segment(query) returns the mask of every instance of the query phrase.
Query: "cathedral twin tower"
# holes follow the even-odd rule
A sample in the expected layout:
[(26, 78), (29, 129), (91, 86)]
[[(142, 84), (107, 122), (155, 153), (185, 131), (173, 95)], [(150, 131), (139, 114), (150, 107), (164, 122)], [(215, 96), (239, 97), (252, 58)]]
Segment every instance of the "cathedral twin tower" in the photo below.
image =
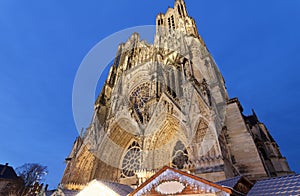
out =
[(239, 175), (243, 175), (252, 180), (267, 177), (285, 175), (291, 173), (285, 158), (281, 155), (278, 146), (263, 123), (259, 121), (255, 113), (249, 116), (242, 115), (243, 110), (237, 98), (229, 99), (222, 75), (217, 67), (204, 42), (198, 33), (194, 20), (188, 14), (183, 0), (176, 0), (173, 8), (169, 8), (165, 14), (159, 13), (156, 18), (156, 33), (153, 45), (146, 43), (135, 33), (124, 43), (120, 44), (113, 64), (110, 69), (107, 79), (95, 103), (93, 119), (83, 136), (77, 138), (70, 153), (62, 180), (63, 186), (68, 189), (77, 189), (94, 179), (100, 179), (135, 186), (142, 182), (157, 170), (166, 165), (185, 171), (212, 181), (217, 181)]

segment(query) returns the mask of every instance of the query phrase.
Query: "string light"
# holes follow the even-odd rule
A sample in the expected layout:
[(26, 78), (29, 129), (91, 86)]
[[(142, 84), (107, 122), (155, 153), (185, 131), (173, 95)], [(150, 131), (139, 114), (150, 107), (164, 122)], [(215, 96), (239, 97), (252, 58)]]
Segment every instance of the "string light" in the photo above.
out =
[[(184, 187), (186, 187), (190, 186), (193, 191), (201, 191), (201, 193), (216, 193), (218, 192), (225, 196), (229, 196), (230, 194), (222, 191), (217, 188), (211, 186), (200, 181), (198, 181), (190, 177), (183, 175), (182, 175), (171, 170), (168, 169), (154, 179), (135, 194), (135, 196), (139, 196), (146, 195), (154, 188), (156, 189), (154, 190), (162, 194), (164, 194), (165, 193), (159, 192), (160, 190), (156, 188), (158, 187), (164, 183), (173, 182), (175, 181), (179, 183)], [(175, 192), (177, 193), (169, 193), (171, 194), (175, 194), (180, 192)], [(185, 190), (183, 188), (181, 191)]]

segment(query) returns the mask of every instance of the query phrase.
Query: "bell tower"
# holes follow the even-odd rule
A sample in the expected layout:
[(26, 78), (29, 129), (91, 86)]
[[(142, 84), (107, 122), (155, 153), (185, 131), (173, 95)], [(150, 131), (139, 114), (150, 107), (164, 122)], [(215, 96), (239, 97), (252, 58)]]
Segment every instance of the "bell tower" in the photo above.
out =
[(182, 0), (176, 0), (174, 6), (174, 8), (169, 7), (165, 14), (161, 13), (158, 14), (156, 18), (156, 24), (157, 30), (156, 34), (160, 36), (166, 36), (171, 33), (175, 31), (178, 31), (186, 35), (197, 37), (199, 36), (198, 33), (194, 19), (188, 16), (187, 10), (186, 9), (185, 2)]

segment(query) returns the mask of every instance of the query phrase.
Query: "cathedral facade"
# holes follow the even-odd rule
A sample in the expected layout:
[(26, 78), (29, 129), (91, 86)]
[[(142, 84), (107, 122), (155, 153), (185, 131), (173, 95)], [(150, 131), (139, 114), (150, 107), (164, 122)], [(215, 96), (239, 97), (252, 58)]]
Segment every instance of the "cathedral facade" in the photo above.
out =
[(185, 171), (212, 181), (218, 181), (240, 175), (244, 175), (252, 180), (275, 176), (280, 176), (292, 173), (285, 158), (281, 154), (278, 146), (263, 123), (259, 121), (254, 111), (252, 115), (244, 116), (241, 104), (237, 98), (229, 98), (226, 89), (224, 79), (197, 30), (195, 22), (188, 14), (184, 0), (176, 0), (173, 8), (168, 8), (165, 14), (159, 13), (156, 18), (156, 33), (154, 39), (154, 44), (149, 44), (145, 41), (140, 39), (139, 34), (135, 33), (124, 43), (120, 44), (113, 64), (110, 69), (107, 79), (94, 105), (94, 114), (91, 123), (82, 136), (77, 138), (70, 154), (66, 161), (66, 168), (61, 182), (64, 187), (70, 189), (80, 189), (87, 183), (94, 179), (98, 179), (136, 186), (143, 182), (155, 172), (164, 166), (168, 166)]

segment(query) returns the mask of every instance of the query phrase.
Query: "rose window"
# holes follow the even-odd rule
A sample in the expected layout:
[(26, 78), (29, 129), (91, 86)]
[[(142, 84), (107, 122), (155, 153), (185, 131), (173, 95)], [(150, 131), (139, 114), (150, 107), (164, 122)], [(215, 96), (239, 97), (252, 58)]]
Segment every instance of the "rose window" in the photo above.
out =
[(130, 101), (137, 115), (141, 122), (143, 122), (143, 112), (142, 112), (145, 105), (147, 101), (151, 98), (150, 95), (150, 84), (148, 83), (143, 83), (132, 91), (130, 95)]
[(128, 177), (134, 176), (136, 170), (140, 169), (141, 159), (141, 150), (137, 142), (133, 142), (128, 149), (123, 159), (122, 168), (122, 173), (121, 177), (125, 178)]

